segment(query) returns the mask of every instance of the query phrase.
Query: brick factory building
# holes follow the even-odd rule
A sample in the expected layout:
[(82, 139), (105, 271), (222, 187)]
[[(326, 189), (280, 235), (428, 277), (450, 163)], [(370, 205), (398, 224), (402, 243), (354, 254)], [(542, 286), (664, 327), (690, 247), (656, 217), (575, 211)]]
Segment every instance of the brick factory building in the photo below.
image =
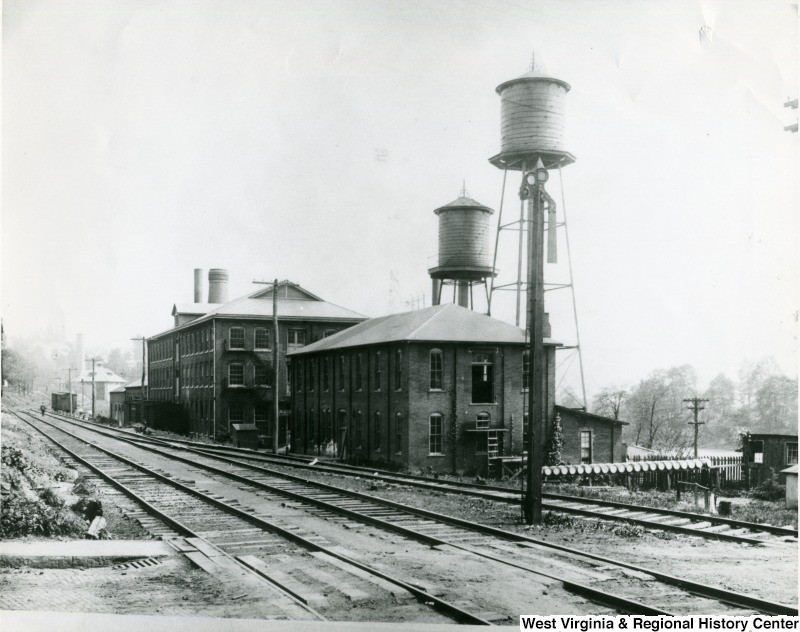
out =
[[(369, 320), (290, 354), (293, 390), (291, 426), (292, 452), (343, 457), (347, 460), (391, 465), (403, 469), (487, 473), (491, 457), (523, 453), (523, 428), (528, 422), (522, 411), (530, 373), (524, 330), (451, 303), (414, 311)], [(561, 414), (565, 443), (564, 456), (587, 457), (594, 462), (608, 461), (612, 452), (621, 457), (620, 422), (555, 406), (555, 350), (559, 343), (545, 338), (547, 377), (544, 398), (549, 433), (557, 410)]]
[[(269, 286), (238, 299), (227, 301), (227, 271), (212, 269), (209, 273), (209, 301), (203, 304), (195, 271), (195, 303), (173, 307), (175, 327), (147, 339), (148, 387), (147, 399), (151, 402), (170, 402), (180, 404), (194, 432), (210, 435), (230, 433), (232, 423), (255, 423), (262, 437), (271, 435), (275, 392), (273, 363), (273, 287)], [(281, 416), (289, 414), (289, 388), (285, 361), (286, 353), (365, 320), (363, 315), (327, 302), (294, 283), (279, 283), (277, 302), (280, 376), (277, 386)]]
[[(489, 454), (520, 453), (522, 449), (524, 385), (523, 360), (525, 345), (523, 330), (451, 303), (369, 320), (290, 354), (293, 387), (292, 410), (292, 449), (293, 453), (341, 455), (348, 460), (388, 464), (403, 468), (440, 471), (486, 471)], [(552, 415), (554, 386), (552, 376), (555, 342), (546, 340), (549, 373), (547, 406)]]

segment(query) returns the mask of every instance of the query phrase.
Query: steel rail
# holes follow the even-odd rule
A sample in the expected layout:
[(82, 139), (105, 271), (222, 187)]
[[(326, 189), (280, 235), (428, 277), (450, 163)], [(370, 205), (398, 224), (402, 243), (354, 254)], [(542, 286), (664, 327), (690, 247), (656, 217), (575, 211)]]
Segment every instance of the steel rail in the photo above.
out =
[[(234, 557), (223, 551), (179, 521), (171, 517), (151, 504), (134, 491), (106, 472), (72, 450), (61, 442), (49, 435), (33, 423), (12, 410), (11, 413), (37, 431), (76, 461), (96, 474), (123, 494), (141, 505), (147, 513), (168, 525), (184, 537), (197, 538), (212, 547), (218, 549), (231, 561), (249, 572), (254, 571)], [(256, 573), (269, 583), (274, 589), (300, 607), (322, 621), (329, 620), (311, 607), (303, 600), (262, 574)], [(89, 446), (107, 454), (112, 453), (75, 435), (57, 427), (45, 421), (59, 431), (67, 434)], [(135, 468), (143, 469), (136, 464), (128, 461), (123, 457), (119, 459)]]
[[(132, 460), (84, 439), (45, 420), (41, 420), (60, 431), (73, 437), (107, 454), (112, 457), (180, 490), (195, 496), (207, 503), (235, 516), (281, 536), (310, 550), (324, 553), (370, 574), (393, 584), (407, 591), (424, 604), (433, 604), (436, 609), (459, 622), (475, 625), (492, 625), (490, 622), (449, 602), (395, 577), (335, 551), (327, 548), (275, 524), (237, 508), (153, 470)], [(140, 449), (160, 452), (154, 448), (145, 448), (127, 439), (117, 438), (131, 444)], [(198, 467), (197, 462), (192, 465)]]
[[(239, 482), (265, 490), (306, 504), (310, 504), (347, 517), (352, 520), (365, 523), (434, 546), (445, 545), (550, 579), (560, 582), (566, 590), (589, 598), (595, 602), (634, 614), (659, 615), (674, 615), (674, 613), (652, 607), (637, 601), (602, 591), (580, 583), (569, 580), (557, 575), (540, 570), (455, 542), (427, 534), (366, 514), (339, 506), (333, 503), (308, 496), (259, 481), (219, 468), (170, 453), (158, 448), (141, 446), (131, 441), (135, 446)], [(339, 492), (338, 488), (294, 477), (225, 457), (215, 456), (215, 458), (234, 465), (266, 474), (274, 475), (293, 482), (321, 488), (326, 491)], [(182, 447), (172, 449), (182, 449), (208, 457), (195, 449)], [(339, 493), (340, 496), (350, 497), (350, 493)], [(128, 439), (118, 438), (128, 443)]]
[[(683, 589), (690, 593), (709, 598), (738, 607), (752, 608), (766, 614), (781, 614), (798, 615), (798, 607), (772, 602), (740, 593), (702, 584), (610, 558), (567, 547), (524, 535), (410, 506), (369, 495), (310, 480), (217, 455), (212, 457), (240, 466), (302, 484), (307, 484), (329, 492), (348, 496), (433, 520), (515, 542), (527, 542), (549, 548), (572, 555), (586, 558), (653, 576), (660, 581)], [(171, 446), (206, 456), (203, 451), (190, 448)], [(217, 469), (211, 466), (190, 462), (195, 466)], [(134, 444), (137, 442), (121, 437), (112, 437)], [(233, 474), (222, 470), (223, 475), (229, 476)], [(183, 459), (174, 454), (172, 458)], [(252, 485), (256, 481), (247, 481)], [(304, 500), (311, 501), (306, 496)]]

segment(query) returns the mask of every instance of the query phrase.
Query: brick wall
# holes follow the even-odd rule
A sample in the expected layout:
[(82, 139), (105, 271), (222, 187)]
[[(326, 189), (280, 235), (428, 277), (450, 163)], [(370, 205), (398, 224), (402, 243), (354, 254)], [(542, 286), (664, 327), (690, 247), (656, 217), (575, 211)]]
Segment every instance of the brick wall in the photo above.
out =
[(622, 460), (622, 426), (611, 421), (605, 421), (560, 408), (560, 411), (564, 442), (564, 447), (562, 453), (562, 461), (566, 464), (581, 464), (581, 451), (580, 447), (581, 431), (589, 431), (591, 435), (591, 463), (606, 463)]

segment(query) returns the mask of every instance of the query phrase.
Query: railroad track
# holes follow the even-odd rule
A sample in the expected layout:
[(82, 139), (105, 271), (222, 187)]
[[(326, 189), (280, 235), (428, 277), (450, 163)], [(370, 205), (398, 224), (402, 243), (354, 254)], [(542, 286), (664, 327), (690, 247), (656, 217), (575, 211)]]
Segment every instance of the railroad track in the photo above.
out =
[[(448, 547), (558, 581), (568, 590), (618, 610), (643, 614), (671, 614), (669, 601), (660, 596), (659, 607), (650, 607), (638, 599), (653, 597), (652, 593), (619, 595), (626, 581), (612, 575), (618, 573), (657, 579), (662, 583), (680, 588), (684, 592), (671, 595), (680, 612), (719, 612), (719, 603), (726, 604), (725, 614), (745, 614), (754, 611), (770, 614), (797, 614), (796, 608), (689, 581), (607, 558), (586, 553), (526, 536), (410, 507), (269, 469), (246, 461), (183, 446), (175, 447), (164, 441), (158, 448), (151, 439), (143, 443), (129, 433), (126, 438), (95, 427), (92, 432), (98, 432), (213, 473), (288, 499), (323, 517), (344, 523), (370, 525), (439, 547)], [(588, 577), (608, 589), (602, 591), (575, 579)], [(576, 572), (578, 562), (583, 564), (583, 569)], [(190, 453), (190, 458), (177, 452)]]
[[(798, 538), (797, 529), (741, 521), (714, 515), (703, 514), (560, 494), (543, 493), (543, 509), (589, 518), (624, 523), (686, 535), (745, 544), (759, 545), (777, 538)], [(137, 436), (135, 440), (153, 444), (191, 447), (208, 454), (233, 456), (259, 463), (325, 472), (346, 476), (358, 476), (395, 484), (467, 496), (516, 505), (520, 505), (520, 492), (504, 487), (456, 481), (450, 481), (328, 462), (310, 465), (311, 459), (269, 455), (245, 449), (212, 446), (196, 442), (157, 439)], [(132, 436), (125, 432), (117, 434)], [(97, 425), (108, 430), (107, 426)]]
[[(358, 617), (358, 603), (373, 612), (381, 598), (387, 603), (386, 610), (397, 610), (396, 601), (409, 594), (417, 600), (413, 604), (405, 603), (403, 609), (419, 611), (403, 615), (410, 619), (431, 620), (431, 607), (449, 620), (476, 625), (492, 625), (488, 620), (457, 605), (344, 555), (324, 539), (293, 524), (267, 518), (256, 509), (193, 487), (190, 481), (182, 481), (139, 463), (28, 413), (14, 412), (16, 416), (36, 429), (70, 456), (135, 501), (148, 513), (184, 538), (186, 544), (210, 557), (224, 556), (228, 566), (234, 565), (267, 581), (275, 594), (269, 595), (271, 605), (291, 619), (326, 619), (326, 611), (347, 612), (348, 617)], [(277, 562), (281, 568), (292, 568), (291, 574), (275, 568)], [(337, 602), (330, 595), (335, 592), (342, 594)], [(182, 551), (183, 544), (179, 541), (175, 547)], [(47, 432), (41, 426), (42, 422), (48, 426)], [(296, 576), (304, 577), (303, 584)]]

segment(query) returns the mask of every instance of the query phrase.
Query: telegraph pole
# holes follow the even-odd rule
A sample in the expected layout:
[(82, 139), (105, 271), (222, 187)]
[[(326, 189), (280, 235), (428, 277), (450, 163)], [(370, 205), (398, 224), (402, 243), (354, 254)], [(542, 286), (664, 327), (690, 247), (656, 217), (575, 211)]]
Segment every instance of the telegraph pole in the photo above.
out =
[(73, 413), (72, 389), (71, 373), (73, 369), (69, 366), (66, 370), (68, 371), (68, 390), (69, 408), (69, 412), (71, 416)]
[[(278, 454), (279, 450), (279, 429), (280, 425), (279, 420), (280, 409), (279, 402), (279, 379), (280, 375), (279, 366), (279, 354), (278, 347), (279, 343), (278, 332), (278, 315), (277, 294), (280, 283), (290, 283), (287, 281), (280, 282), (277, 278), (271, 284), (273, 288), (273, 316), (272, 320), (273, 328), (273, 352), (272, 356), (273, 362), (273, 413), (274, 417), (272, 427), (272, 450), (274, 454)], [(270, 285), (270, 282), (258, 281), (253, 281), (253, 283)]]
[(96, 417), (95, 416), (95, 401), (96, 397), (95, 384), (95, 366), (96, 358), (91, 358), (92, 364), (92, 371), (91, 375), (92, 379), (92, 418)]
[(709, 402), (709, 399), (695, 397), (693, 398), (683, 399), (683, 402), (688, 403), (687, 409), (693, 412), (694, 417), (694, 421), (687, 424), (693, 426), (694, 426), (694, 459), (698, 459), (698, 436), (699, 426), (705, 423), (698, 421), (698, 416), (700, 411), (705, 409), (704, 403)]
[(279, 344), (278, 331), (278, 305), (277, 301), (278, 287), (278, 279), (275, 279), (273, 285), (273, 361), (274, 371), (273, 384), (274, 416), (272, 434), (272, 445), (273, 453), (277, 455), (279, 450), (279, 414), (280, 410), (279, 403), (279, 357), (278, 348)]
[(147, 398), (146, 393), (145, 381), (146, 373), (146, 362), (145, 358), (146, 346), (146, 337), (139, 337), (131, 338), (132, 341), (142, 341), (142, 365), (141, 388), (141, 399), (142, 399), (140, 411), (141, 419), (140, 417), (139, 422), (144, 423), (144, 403)]

